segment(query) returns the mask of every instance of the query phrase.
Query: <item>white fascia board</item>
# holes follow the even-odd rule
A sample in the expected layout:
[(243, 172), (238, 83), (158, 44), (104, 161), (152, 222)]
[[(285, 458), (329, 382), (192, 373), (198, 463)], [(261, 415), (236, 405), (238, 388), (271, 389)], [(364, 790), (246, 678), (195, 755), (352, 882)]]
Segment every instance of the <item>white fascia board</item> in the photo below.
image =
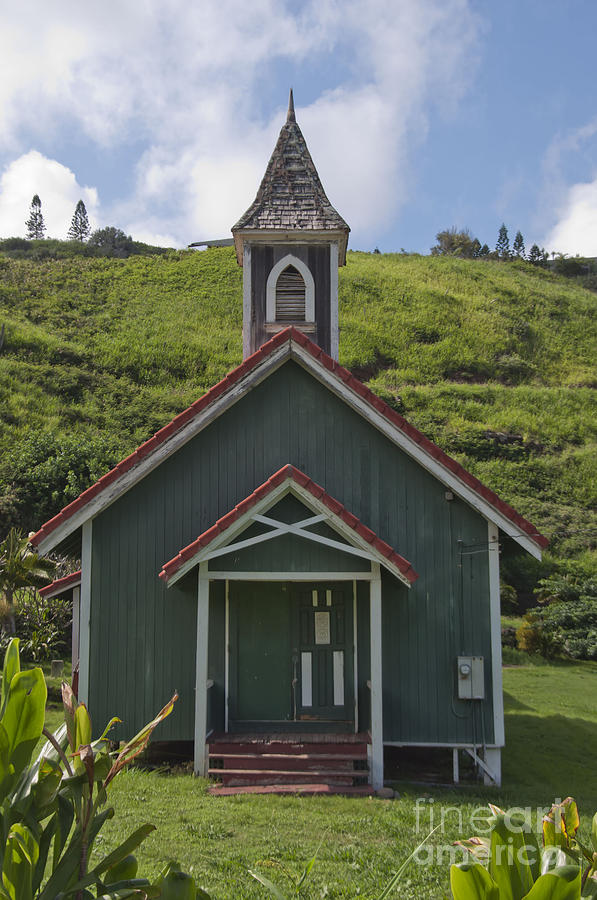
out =
[(322, 366), (303, 348), (292, 341), (292, 356), (318, 380), (338, 396), (431, 474), (488, 520), (492, 522), (537, 559), (541, 560), (541, 550), (532, 539), (520, 531), (515, 524), (492, 506), (436, 459), (428, 454), (424, 449), (362, 398), (335, 374)]
[(255, 517), (270, 508), (284, 496), (291, 493), (313, 511), (325, 515), (326, 523), (349, 542), (351, 546), (363, 551), (376, 562), (382, 565), (393, 575), (410, 588), (411, 584), (399, 569), (390, 562), (372, 545), (367, 542), (307, 490), (289, 477), (248, 510), (227, 529), (215, 537), (208, 546), (199, 549), (196, 554), (178, 569), (166, 583), (169, 588), (200, 563), (210, 558), (214, 550), (226, 547), (254, 521)]
[(36, 548), (39, 555), (45, 555), (88, 520), (93, 518), (105, 509), (215, 420), (282, 364), (290, 355), (290, 343), (284, 343), (227, 391), (157, 448), (106, 488), (40, 541)]

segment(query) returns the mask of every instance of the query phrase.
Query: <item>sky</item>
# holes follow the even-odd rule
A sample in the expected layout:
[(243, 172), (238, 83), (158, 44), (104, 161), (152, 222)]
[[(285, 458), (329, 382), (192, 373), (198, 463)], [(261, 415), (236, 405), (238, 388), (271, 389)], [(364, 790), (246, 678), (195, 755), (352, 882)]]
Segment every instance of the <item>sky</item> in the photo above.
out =
[(305, 0), (104, 0), (99, 2), (23, 0), (3, 6), (0, 33), (0, 237), (23, 236), (32, 195), (39, 194), (49, 237), (65, 238), (77, 200), (84, 200), (93, 227), (115, 225), (139, 241), (182, 248), (191, 242), (230, 237), (230, 228), (253, 200), (286, 114), (289, 87), (293, 86), (297, 117), (330, 201), (351, 226), (351, 249), (428, 253), (439, 230), (464, 227), (493, 249), (501, 222), (508, 226), (511, 242), (520, 228), (528, 251), (534, 241), (549, 252), (597, 256), (597, 1), (588, 0)]

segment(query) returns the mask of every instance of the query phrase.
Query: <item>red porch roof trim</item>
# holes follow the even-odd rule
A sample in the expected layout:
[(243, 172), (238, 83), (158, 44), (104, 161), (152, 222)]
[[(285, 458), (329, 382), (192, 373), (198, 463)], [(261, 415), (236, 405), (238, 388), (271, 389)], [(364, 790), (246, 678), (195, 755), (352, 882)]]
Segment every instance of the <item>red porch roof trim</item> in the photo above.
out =
[(287, 464), (275, 473), (271, 477), (202, 534), (194, 541), (181, 550), (175, 557), (163, 565), (159, 577), (167, 583), (180, 569), (218, 536), (226, 531), (243, 515), (269, 494), (277, 487), (290, 480), (309, 492), (318, 502), (326, 506), (332, 514), (339, 518), (363, 540), (369, 544), (403, 575), (411, 585), (419, 577), (409, 562), (353, 515), (338, 501), (331, 496), (304, 473), (291, 464)]
[(512, 523), (539, 548), (545, 548), (549, 542), (532, 524), (413, 426), (341, 365), (330, 357), (297, 328), (291, 326), (275, 335), (200, 398), (160, 430), (51, 519), (43, 525), (31, 539), (31, 543), (35, 546), (130, 470), (145, 459), (241, 380), (276, 350), (286, 343), (290, 345), (293, 341), (401, 432), (420, 447), (422, 451), (452, 473), (465, 485)]
[(54, 581), (50, 584), (38, 590), (38, 593), (43, 597), (48, 599), (75, 587), (79, 586), (81, 583), (81, 571), (79, 570)]

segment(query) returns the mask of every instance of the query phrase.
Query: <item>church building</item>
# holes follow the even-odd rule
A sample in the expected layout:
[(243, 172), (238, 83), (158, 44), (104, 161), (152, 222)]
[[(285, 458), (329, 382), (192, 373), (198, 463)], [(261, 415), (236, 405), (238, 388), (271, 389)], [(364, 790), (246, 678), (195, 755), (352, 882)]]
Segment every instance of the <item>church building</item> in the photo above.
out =
[(97, 728), (117, 713), (124, 723), (116, 737), (136, 732), (177, 690), (181, 699), (155, 736), (187, 747), (197, 773), (219, 776), (223, 792), (247, 786), (366, 792), (384, 785), (384, 746), (444, 748), (453, 752), (455, 780), (463, 753), (472, 756), (487, 782), (500, 783), (500, 751), (505, 739), (502, 692), (499, 569), (500, 538), (505, 534), (538, 559), (547, 541), (530, 523), (424, 436), (339, 364), (338, 269), (345, 264), (349, 227), (328, 201), (295, 116), (291, 93), (288, 114), (253, 204), (232, 229), (238, 262), (243, 268), (243, 363), (44, 525), (32, 539), (43, 555), (66, 544), (80, 546), (81, 572), (47, 590), (74, 592), (79, 698), (87, 703)]

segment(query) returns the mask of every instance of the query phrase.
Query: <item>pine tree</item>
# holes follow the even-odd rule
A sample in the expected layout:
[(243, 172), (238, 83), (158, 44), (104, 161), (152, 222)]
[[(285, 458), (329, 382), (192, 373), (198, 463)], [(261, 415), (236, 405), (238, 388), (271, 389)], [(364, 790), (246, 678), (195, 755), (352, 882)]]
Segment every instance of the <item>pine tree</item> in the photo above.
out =
[(80, 199), (77, 204), (72, 219), (70, 227), (67, 234), (67, 239), (85, 242), (89, 237), (90, 233), (90, 226), (88, 216), (84, 202)]
[(535, 265), (539, 265), (542, 260), (542, 256), (541, 251), (538, 245), (535, 242), (531, 247), (528, 258), (531, 263)]
[(25, 224), (27, 229), (27, 239), (43, 239), (45, 234), (46, 228), (41, 210), (41, 200), (36, 193), (32, 199), (30, 209), (30, 214)]
[(501, 224), (495, 250), (499, 258), (506, 260), (510, 258), (510, 252), (508, 232), (504, 223)]
[(516, 257), (524, 259), (526, 258), (525, 252), (525, 248), (523, 236), (520, 230), (518, 230), (515, 237), (513, 244), (513, 250), (516, 256)]
[(471, 254), (472, 258), (476, 259), (480, 257), (481, 251), (481, 246), (480, 241), (475, 237), (471, 246)]
[(479, 256), (481, 258), (485, 258), (489, 256), (490, 251), (488, 246), (485, 242), (481, 248), (480, 247)]

